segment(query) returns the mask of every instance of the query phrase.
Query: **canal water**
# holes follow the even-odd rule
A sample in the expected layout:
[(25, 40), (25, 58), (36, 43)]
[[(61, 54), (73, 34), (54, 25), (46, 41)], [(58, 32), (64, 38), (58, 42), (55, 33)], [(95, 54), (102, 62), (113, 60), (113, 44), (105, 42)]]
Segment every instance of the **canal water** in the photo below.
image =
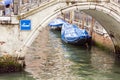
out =
[[(33, 43), (28, 51), (26, 55), (26, 67), (25, 71), (30, 73), (28, 74), (24, 73), (10, 74), (6, 74), (0, 75), (0, 80), (119, 80), (120, 78), (120, 67), (119, 60), (117, 63), (117, 60), (113, 57), (113, 53), (111, 52), (105, 51), (96, 47), (97, 46), (93, 46), (91, 50), (86, 49), (85, 47), (79, 46), (70, 45), (65, 43), (61, 41), (60, 35), (60, 31), (48, 30), (50, 29), (46, 28), (44, 30), (40, 32), (40, 34)], [(45, 35), (46, 33), (46, 37)]]
[(20, 72), (16, 73), (10, 73), (4, 74), (0, 74), (0, 80), (35, 80), (29, 73), (25, 72)]

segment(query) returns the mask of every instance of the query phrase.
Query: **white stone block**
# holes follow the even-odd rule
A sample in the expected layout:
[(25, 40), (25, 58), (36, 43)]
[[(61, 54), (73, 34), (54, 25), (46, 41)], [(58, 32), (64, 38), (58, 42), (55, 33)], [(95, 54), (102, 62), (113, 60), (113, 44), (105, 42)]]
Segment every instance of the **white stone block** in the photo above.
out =
[(94, 5), (90, 5), (90, 9), (95, 9), (96, 6)]

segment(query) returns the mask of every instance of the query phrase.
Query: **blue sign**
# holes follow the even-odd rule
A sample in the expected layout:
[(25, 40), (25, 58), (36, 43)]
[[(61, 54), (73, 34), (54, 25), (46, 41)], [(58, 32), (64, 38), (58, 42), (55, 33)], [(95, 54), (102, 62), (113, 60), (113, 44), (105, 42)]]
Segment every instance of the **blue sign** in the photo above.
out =
[(31, 30), (31, 20), (20, 20), (20, 30)]

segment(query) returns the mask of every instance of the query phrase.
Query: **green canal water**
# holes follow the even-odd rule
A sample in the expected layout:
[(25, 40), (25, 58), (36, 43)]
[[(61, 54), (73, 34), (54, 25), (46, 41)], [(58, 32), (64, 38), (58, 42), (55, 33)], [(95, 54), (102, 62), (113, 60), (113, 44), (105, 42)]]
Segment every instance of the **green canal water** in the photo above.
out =
[(26, 72), (20, 72), (16, 73), (10, 73), (4, 74), (0, 74), (0, 80), (35, 80), (35, 79), (31, 77), (31, 75)]
[[(112, 52), (108, 52), (98, 48), (95, 46), (93, 46), (91, 50), (87, 50), (87, 49), (83, 47), (70, 45), (62, 42), (60, 38), (60, 32), (56, 31), (47, 30), (49, 31), (49, 43), (47, 48), (46, 46), (46, 50), (48, 47), (48, 53), (51, 46), (52, 50), (52, 51), (49, 62), (54, 62), (54, 65), (49, 66), (51, 67), (45, 66), (50, 69), (43, 70), (45, 71), (43, 73), (39, 73), (39, 77), (35, 79), (31, 77), (31, 75), (27, 73), (20, 73), (0, 74), (0, 80), (120, 80), (120, 66), (119, 61), (114, 58)], [(56, 56), (58, 57), (55, 57)]]
[[(109, 52), (111, 51), (101, 49), (95, 46), (94, 45), (90, 51), (83, 47), (70, 45), (68, 44), (63, 43), (60, 38), (60, 33), (56, 31), (52, 31), (50, 35), (51, 39), (51, 44), (55, 44), (53, 45), (55, 48), (59, 48), (64, 57), (63, 59), (66, 60), (68, 60), (73, 63), (66, 69), (70, 69), (70, 72), (69, 70), (68, 74), (70, 77), (69, 72), (71, 75), (72, 73), (71, 78), (64, 78), (61, 80), (119, 80), (120, 78), (120, 67), (119, 60), (116, 60), (113, 55), (115, 53)], [(67, 64), (69, 64), (68, 62)]]

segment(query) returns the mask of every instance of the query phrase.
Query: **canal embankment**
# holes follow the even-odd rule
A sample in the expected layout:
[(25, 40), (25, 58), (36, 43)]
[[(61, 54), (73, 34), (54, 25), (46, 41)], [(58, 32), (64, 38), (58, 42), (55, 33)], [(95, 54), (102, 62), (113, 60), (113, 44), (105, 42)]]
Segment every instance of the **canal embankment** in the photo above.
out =
[(102, 35), (98, 33), (94, 32), (93, 31), (92, 38), (92, 45), (95, 45), (100, 48), (105, 50), (114, 52), (114, 45), (110, 37), (108, 36), (110, 35), (105, 36), (104, 34)]
[(8, 54), (0, 56), (0, 74), (3, 73), (8, 73), (15, 72), (19, 72), (24, 71), (25, 65), (25, 64), (24, 60), (21, 60), (16, 57), (12, 56)]

